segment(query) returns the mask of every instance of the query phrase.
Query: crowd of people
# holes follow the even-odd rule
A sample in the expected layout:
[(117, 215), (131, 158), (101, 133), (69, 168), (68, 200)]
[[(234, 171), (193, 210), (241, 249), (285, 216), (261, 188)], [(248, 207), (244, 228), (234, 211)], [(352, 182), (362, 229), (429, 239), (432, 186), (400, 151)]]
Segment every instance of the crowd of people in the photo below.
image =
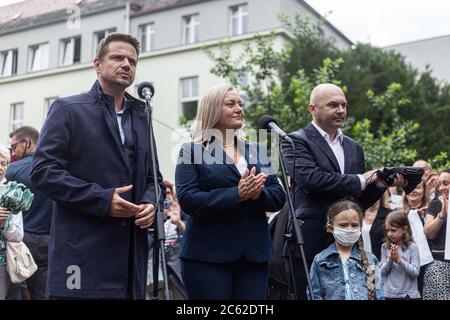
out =
[[(0, 147), (0, 182), (14, 181), (22, 183), (33, 192), (34, 200), (29, 210), (12, 215), (8, 208), (0, 207), (0, 299), (145, 299), (148, 295), (148, 271), (156, 211), (160, 208), (166, 218), (164, 250), (167, 266), (180, 299), (257, 300), (275, 298), (268, 293), (269, 264), (279, 258), (287, 283), (286, 298), (332, 300), (427, 299), (450, 299), (450, 262), (446, 245), (450, 169), (437, 172), (424, 160), (416, 161), (412, 166), (423, 168), (424, 176), (411, 193), (402, 191), (411, 182), (398, 172), (390, 184), (383, 180), (376, 169), (366, 170), (363, 148), (341, 131), (347, 116), (347, 100), (341, 88), (332, 84), (319, 84), (312, 90), (308, 108), (313, 121), (307, 126), (289, 134), (282, 144), (295, 213), (276, 220), (278, 234), (269, 233), (268, 216), (288, 214), (285, 189), (280, 183), (264, 145), (246, 142), (241, 133), (244, 122), (243, 102), (237, 89), (227, 84), (210, 87), (202, 97), (198, 108), (192, 140), (181, 145), (173, 183), (164, 179), (159, 170), (156, 149), (153, 164), (149, 146), (151, 141), (144, 103), (124, 91), (134, 82), (140, 46), (136, 37), (122, 33), (112, 33), (99, 43), (93, 65), (98, 78), (87, 93), (56, 99), (40, 132), (26, 125), (10, 133), (10, 148)], [(25, 243), (39, 268), (22, 284), (11, 284), (6, 267), (6, 241)], [(304, 244), (300, 246), (293, 240), (292, 219), (299, 219)], [(279, 253), (274, 254), (272, 237), (291, 234), (278, 242)]]

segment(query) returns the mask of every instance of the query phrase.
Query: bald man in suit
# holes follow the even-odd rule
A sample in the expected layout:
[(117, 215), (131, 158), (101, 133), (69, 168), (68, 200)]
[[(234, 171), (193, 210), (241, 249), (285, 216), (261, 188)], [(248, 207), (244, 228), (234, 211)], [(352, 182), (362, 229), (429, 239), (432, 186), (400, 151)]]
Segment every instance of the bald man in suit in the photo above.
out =
[[(312, 116), (312, 122), (306, 127), (289, 134), (295, 147), (288, 143), (283, 144), (286, 160), (287, 169), (294, 182), (293, 187), (295, 214), (297, 218), (303, 222), (302, 230), (306, 260), (309, 269), (315, 255), (325, 249), (328, 245), (325, 227), (327, 220), (327, 209), (333, 202), (346, 197), (351, 197), (360, 204), (363, 210), (369, 207), (378, 200), (387, 188), (378, 178), (376, 170), (366, 171), (363, 149), (357, 142), (344, 135), (341, 129), (347, 116), (347, 101), (342, 89), (333, 84), (325, 83), (315, 87), (311, 93), (308, 109)], [(294, 264), (295, 276), (298, 298), (306, 300), (306, 280), (299, 251), (296, 247)], [(402, 176), (397, 175), (394, 184), (402, 186), (405, 182)]]

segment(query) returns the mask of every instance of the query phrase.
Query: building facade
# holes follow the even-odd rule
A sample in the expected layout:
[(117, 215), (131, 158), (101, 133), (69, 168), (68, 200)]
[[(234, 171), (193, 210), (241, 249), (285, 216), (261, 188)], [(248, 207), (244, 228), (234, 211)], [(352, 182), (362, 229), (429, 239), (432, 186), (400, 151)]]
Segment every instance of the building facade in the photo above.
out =
[(393, 50), (403, 55), (408, 63), (422, 72), (425, 71), (427, 66), (432, 70), (432, 74), (437, 78), (450, 84), (450, 65), (448, 62), (448, 58), (450, 55), (450, 35), (443, 36), (409, 42), (388, 46), (383, 49), (388, 50)]
[[(115, 0), (30, 0), (4, 7), (0, 11), (0, 143), (8, 143), (8, 133), (21, 125), (30, 125), (40, 129), (45, 121), (48, 110), (56, 98), (87, 91), (96, 78), (92, 63), (97, 43), (109, 33), (114, 31), (131, 33), (141, 41), (142, 51), (140, 55), (134, 87), (129, 88), (129, 92), (136, 97), (136, 85), (143, 81), (151, 81), (156, 88), (153, 117), (161, 170), (164, 176), (173, 181), (175, 164), (179, 144), (190, 138), (180, 127), (181, 115), (189, 119), (195, 116), (198, 99), (207, 88), (226, 81), (210, 74), (212, 63), (201, 48), (207, 47), (216, 48), (225, 38), (232, 42), (233, 53), (239, 54), (242, 49), (240, 43), (245, 40), (250, 40), (257, 34), (276, 33), (275, 45), (279, 50), (290, 38), (277, 17), (277, 13), (309, 15), (316, 20), (322, 17), (305, 2), (297, 0), (139, 0), (132, 1)], [(323, 28), (326, 37), (331, 37), (338, 48), (348, 48), (352, 43), (341, 33), (326, 21)]]

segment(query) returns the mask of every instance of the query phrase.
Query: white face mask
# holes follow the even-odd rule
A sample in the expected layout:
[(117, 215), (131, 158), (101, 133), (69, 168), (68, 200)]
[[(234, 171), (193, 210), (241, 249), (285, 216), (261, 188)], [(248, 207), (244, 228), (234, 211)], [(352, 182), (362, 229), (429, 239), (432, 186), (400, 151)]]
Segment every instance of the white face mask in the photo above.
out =
[(334, 230), (333, 231), (333, 235), (336, 241), (342, 245), (346, 247), (353, 246), (359, 239), (361, 235), (361, 231), (360, 228), (356, 229), (352, 229), (350, 230), (339, 228), (335, 226), (333, 226)]

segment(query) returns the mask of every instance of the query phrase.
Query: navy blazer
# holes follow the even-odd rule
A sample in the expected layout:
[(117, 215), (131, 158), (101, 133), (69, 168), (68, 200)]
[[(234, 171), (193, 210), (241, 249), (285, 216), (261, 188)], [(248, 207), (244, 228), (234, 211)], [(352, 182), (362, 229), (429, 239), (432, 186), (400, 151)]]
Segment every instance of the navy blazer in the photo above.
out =
[(274, 212), (281, 209), (285, 201), (285, 193), (271, 167), (265, 149), (255, 144), (250, 145), (239, 141), (238, 145), (248, 164), (248, 168), (256, 167), (257, 175), (264, 169), (268, 176), (259, 200), (238, 201), (238, 184), (241, 176), (234, 163), (219, 146), (210, 145), (207, 149), (201, 144), (190, 142), (182, 145), (176, 171), (176, 187), (178, 199), (181, 207), (188, 216), (180, 254), (180, 258), (219, 263), (234, 262), (243, 257), (250, 262), (266, 262), (273, 259), (273, 252), (268, 227), (266, 212)]
[(305, 128), (289, 134), (294, 143), (295, 149), (288, 143), (283, 143), (283, 149), (285, 154), (287, 170), (290, 176), (294, 178), (294, 205), (297, 218), (302, 219), (304, 223), (302, 229), (305, 244), (304, 245), (306, 258), (311, 261), (317, 253), (327, 248), (327, 238), (325, 230), (327, 219), (327, 209), (333, 202), (346, 197), (351, 197), (360, 203), (364, 211), (380, 198), (385, 189), (380, 189), (374, 184), (368, 185), (362, 192), (360, 180), (357, 174), (363, 174), (366, 170), (363, 150), (359, 144), (347, 136), (343, 136), (343, 144), (345, 163), (344, 174), (341, 174), (338, 162), (332, 150), (326, 141), (311, 123)]
[[(156, 203), (155, 199), (148, 144), (149, 131), (143, 104), (126, 93), (128, 107), (130, 107), (133, 137), (135, 144), (135, 178), (132, 178), (119, 133), (117, 121), (113, 105), (106, 100), (110, 97), (102, 93), (97, 81), (88, 93), (57, 99), (52, 106), (42, 129), (32, 167), (31, 178), (34, 185), (54, 200), (53, 215), (49, 247), (48, 290), (49, 295), (88, 298), (107, 298), (122, 299), (130, 296), (127, 288), (132, 288), (132, 298), (145, 299), (148, 258), (147, 230), (136, 227), (134, 218), (112, 218), (108, 213), (114, 189), (132, 183), (134, 192), (120, 195), (128, 200), (137, 204), (146, 203)], [(68, 284), (75, 278), (69, 278), (77, 267), (80, 271), (81, 281), (79, 288), (68, 288)], [(158, 178), (161, 189), (165, 191), (161, 175), (158, 170)], [(129, 278), (134, 282), (131, 284), (126, 283)]]

